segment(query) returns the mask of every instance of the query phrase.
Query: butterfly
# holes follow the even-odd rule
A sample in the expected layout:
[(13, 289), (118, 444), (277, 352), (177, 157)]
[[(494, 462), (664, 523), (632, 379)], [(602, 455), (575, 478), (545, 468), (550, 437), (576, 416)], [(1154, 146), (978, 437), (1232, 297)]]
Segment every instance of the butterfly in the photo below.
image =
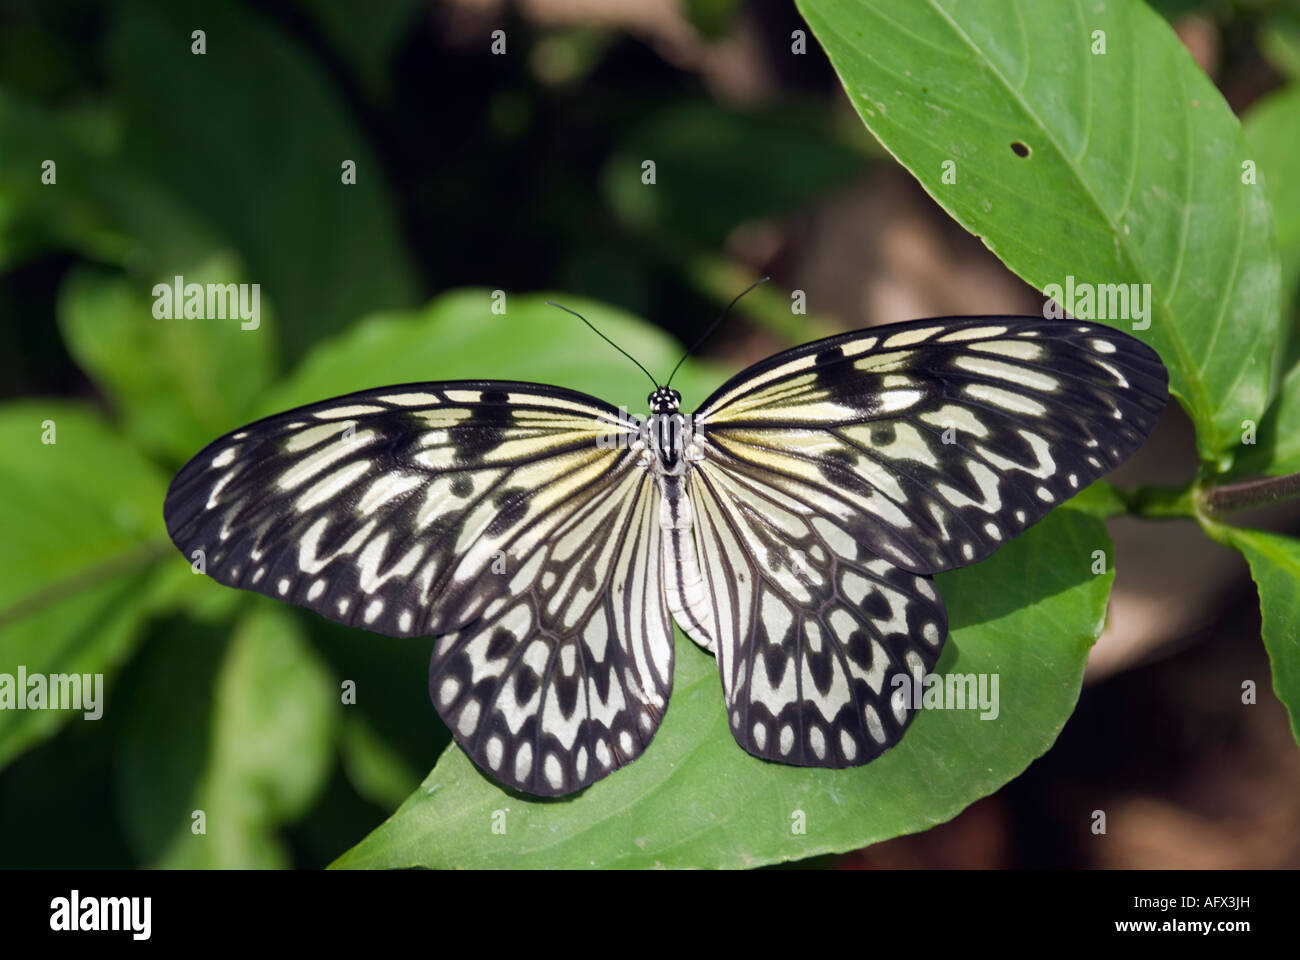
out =
[(391, 636), (435, 636), (428, 679), (431, 701), (461, 747), (483, 771), (508, 787), (543, 797), (573, 793), (631, 762), (647, 749), (668, 708), (673, 678), (673, 623), (716, 657), (730, 729), (741, 748), (770, 762), (835, 768), (865, 764), (900, 741), (914, 713), (899, 677), (921, 679), (935, 665), (947, 636), (946, 610), (930, 576), (981, 560), (1137, 450), (1167, 402), (1167, 371), (1151, 347), (1108, 326), (1072, 320), (987, 316), (917, 320), (833, 336), (776, 354), (729, 379), (688, 416), (677, 391), (656, 381), (644, 419), (565, 387), (506, 381), (427, 382), (365, 390), (265, 418), (215, 440), (175, 474), (163, 510), (170, 538), (188, 558), (202, 551), (209, 577), (312, 609), (326, 618)]

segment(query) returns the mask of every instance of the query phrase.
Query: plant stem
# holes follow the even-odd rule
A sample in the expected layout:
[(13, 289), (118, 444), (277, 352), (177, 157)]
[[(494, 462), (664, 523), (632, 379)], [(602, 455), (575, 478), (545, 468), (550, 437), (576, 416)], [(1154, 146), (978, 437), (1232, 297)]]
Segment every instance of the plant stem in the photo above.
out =
[(1202, 488), (1200, 496), (1202, 509), (1209, 516), (1221, 516), (1229, 512), (1272, 504), (1300, 496), (1300, 472), (1286, 476), (1268, 477), (1211, 487)]

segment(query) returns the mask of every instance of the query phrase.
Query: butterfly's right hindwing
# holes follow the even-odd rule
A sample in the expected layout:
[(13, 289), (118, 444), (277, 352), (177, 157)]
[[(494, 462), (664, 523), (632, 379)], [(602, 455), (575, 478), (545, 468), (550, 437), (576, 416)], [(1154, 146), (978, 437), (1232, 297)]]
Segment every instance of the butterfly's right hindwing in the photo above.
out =
[[(671, 633), (663, 603), (651, 480), (634, 462), (628, 427), (612, 407), (577, 392), (522, 383), (465, 382), (417, 384), (365, 391), (269, 417), (217, 440), (189, 462), (174, 478), (164, 508), (167, 529), (180, 550), (220, 582), (293, 602), (343, 623), (394, 636), (440, 635), (431, 664), (430, 692), (439, 711), (475, 761), (512, 786), (543, 795), (570, 793), (638, 755), (658, 727), (671, 683)], [(653, 580), (657, 594), (632, 587)]]

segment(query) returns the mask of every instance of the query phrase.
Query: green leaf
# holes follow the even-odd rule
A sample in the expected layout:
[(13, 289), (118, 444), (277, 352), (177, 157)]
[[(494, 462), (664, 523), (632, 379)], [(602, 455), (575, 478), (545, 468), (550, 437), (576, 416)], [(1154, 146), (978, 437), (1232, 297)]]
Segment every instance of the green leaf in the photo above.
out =
[[(222, 629), (185, 626), (165, 633), (145, 658), (120, 748), (119, 783), (123, 822), (133, 847), (144, 862), (164, 867), (209, 868), (280, 867), (288, 864), (288, 855), (275, 830), (301, 816), (318, 796), (331, 769), (339, 697), (332, 678), (304, 640), (292, 614), (272, 602), (254, 601), (227, 640)], [(205, 833), (194, 833), (194, 811), (203, 811)]]
[(1293, 10), (1280, 12), (1272, 17), (1261, 29), (1258, 43), (1261, 51), (1274, 67), (1293, 80), (1300, 79), (1300, 14)]
[[(211, 233), (156, 185), (116, 161), (112, 148), (118, 137), (116, 117), (92, 116), (69, 110), (54, 112), (5, 90), (0, 92), (0, 225), (0, 266), (8, 266), (51, 249), (70, 248), (93, 260), (133, 264), (136, 268), (162, 271), (181, 270), (209, 255), (217, 244)], [(53, 160), (53, 183), (42, 183), (46, 162)]]
[(1286, 376), (1277, 395), (1259, 423), (1252, 442), (1245, 445), (1233, 471), (1234, 475), (1258, 474), (1276, 476), (1300, 472), (1300, 365), (1296, 365)]
[[(954, 629), (935, 672), (999, 676), (999, 716), (982, 721), (977, 710), (924, 710), (898, 746), (864, 767), (835, 771), (768, 764), (741, 751), (729, 732), (714, 660), (678, 634), (674, 692), (663, 725), (646, 753), (626, 768), (563, 801), (538, 801), (507, 793), (475, 768), (459, 748), (450, 747), (418, 790), (390, 819), (337, 861), (338, 867), (747, 867), (851, 849), (941, 823), (1010, 780), (1052, 744), (1076, 703), (1088, 650), (1102, 628), (1112, 574), (1091, 575), (1092, 551), (1112, 549), (1100, 520), (1063, 508), (980, 564), (938, 578)], [(807, 834), (792, 833), (795, 810), (806, 816)], [(505, 835), (492, 831), (504, 810)]]
[(1270, 659), (1274, 692), (1287, 709), (1294, 737), (1300, 743), (1300, 542), (1294, 539), (1261, 531), (1227, 527), (1230, 542), (1240, 550), (1246, 558), (1259, 593), (1262, 621), (1262, 637)]
[[(0, 616), (0, 673), (15, 675), (20, 664), (31, 674), (113, 674), (132, 649), (146, 611), (139, 597), (155, 564), (170, 548), (162, 529), (161, 504), (166, 481), (86, 406), (66, 401), (27, 400), (0, 405)], [(47, 710), (0, 710), (0, 766), (83, 711)]]
[[(505, 314), (493, 313), (493, 291), (465, 289), (442, 294), (420, 310), (370, 316), (355, 324), (348, 332), (318, 346), (283, 384), (269, 394), (259, 406), (265, 415), (361, 389), (401, 383), (450, 379), (520, 379), (575, 388), (638, 413), (646, 410), (646, 398), (653, 388), (646, 376), (573, 316), (545, 303), (549, 298), (577, 311), (658, 377), (666, 377), (682, 351), (666, 334), (622, 311), (600, 303), (562, 294), (505, 294)], [(673, 382), (691, 409), (724, 379), (723, 374), (688, 359)]]
[(339, 745), (345, 772), (350, 783), (360, 796), (387, 810), (395, 810), (420, 783), (420, 775), (370, 724), (362, 713), (350, 710), (344, 716)]
[(1103, 479), (1099, 479), (1085, 488), (1068, 501), (1070, 508), (1084, 512), (1099, 518), (1104, 518), (1124, 514), (1127, 510), (1127, 506), (1115, 487)]
[[(797, 0), (800, 10), (829, 55), (850, 100), (868, 127), (956, 220), (980, 237), (1007, 266), (1041, 291), (1050, 284), (1150, 284), (1150, 328), (1132, 331), (1158, 350), (1170, 371), (1171, 386), (1196, 423), (1200, 456), (1218, 470), (1229, 466), (1244, 419), (1258, 419), (1267, 401), (1271, 352), (1279, 323), (1277, 258), (1268, 201), (1261, 186), (1243, 184), (1243, 163), (1252, 157), (1231, 110), (1164, 21), (1138, 0), (1093, 4), (1022, 3), (1017, 0), (932, 0), (903, 4), (873, 0)], [(1104, 30), (1106, 54), (1091, 52)], [(1129, 331), (1131, 322), (1111, 319), (1112, 326)], [(948, 161), (956, 182), (943, 182)]]
[[(861, 152), (837, 141), (820, 111), (789, 106), (745, 114), (724, 110), (712, 103), (694, 102), (671, 106), (634, 128), (633, 134), (615, 151), (602, 174), (602, 188), (613, 210), (629, 229), (661, 231), (670, 238), (686, 238), (714, 250), (736, 226), (746, 220), (781, 214), (811, 201), (861, 173), (865, 162)], [(651, 186), (643, 182), (643, 162), (655, 161), (655, 181)], [(738, 162), (738, 158), (762, 158), (762, 162)]]
[[(1300, 151), (1300, 86), (1292, 86), (1273, 94), (1257, 102), (1246, 116), (1244, 126), (1245, 134), (1273, 209), (1281, 269), (1281, 303), (1284, 317), (1289, 320), (1295, 308), (1297, 291), (1300, 286), (1300, 183), (1295, 175), (1296, 158)], [(1300, 346), (1294, 342), (1296, 337), (1294, 324), (1287, 322), (1284, 332), (1291, 338), (1290, 349), (1278, 351), (1274, 362), (1288, 370), (1300, 354)]]
[(297, 0), (297, 5), (316, 22), (338, 55), (347, 61), (371, 96), (387, 96), (389, 92), (389, 60), (421, 7), (420, 0), (387, 0), (383, 3), (369, 6), (359, 5), (348, 0)]
[[(264, 316), (256, 329), (243, 329), (238, 315), (228, 319), (155, 318), (150, 289), (120, 276), (81, 267), (66, 279), (60, 293), (58, 322), (69, 353), (113, 401), (120, 412), (125, 430), (150, 450), (179, 464), (212, 439), (242, 423), (253, 399), (267, 387), (272, 373), (273, 334)], [(230, 265), (216, 261), (186, 276), (187, 283), (232, 283), (240, 280)]]
[[(174, 196), (188, 200), (194, 212), (240, 252), (249, 281), (261, 283), (262, 297), (274, 303), (287, 356), (297, 356), (322, 336), (337, 331), (368, 310), (405, 306), (415, 298), (414, 272), (399, 233), (383, 168), (320, 67), (290, 38), (256, 9), (222, 0), (204, 4), (201, 25), (186, 6), (160, 0), (142, 0), (119, 7), (109, 53), (123, 108), (122, 161)], [(191, 31), (206, 30), (206, 54), (191, 54)], [(356, 184), (342, 183), (343, 162), (356, 162)]]

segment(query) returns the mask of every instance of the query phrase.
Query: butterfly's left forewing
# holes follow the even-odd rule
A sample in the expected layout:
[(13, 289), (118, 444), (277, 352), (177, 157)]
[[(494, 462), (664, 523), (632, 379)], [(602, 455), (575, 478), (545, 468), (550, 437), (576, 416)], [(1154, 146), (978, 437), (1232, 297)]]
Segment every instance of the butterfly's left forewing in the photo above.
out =
[(638, 756), (655, 732), (672, 686), (671, 628), (663, 597), (654, 485), (629, 448), (635, 432), (612, 407), (573, 391), (529, 384), (474, 381), (409, 385), (366, 391), (267, 418), (217, 440), (183, 467), (171, 484), (163, 512), (176, 546), (216, 580), (308, 607), (333, 620), (396, 636), (437, 635), (429, 682), (433, 702), (465, 750), (500, 781), (533, 793), (553, 796), (578, 789)]

